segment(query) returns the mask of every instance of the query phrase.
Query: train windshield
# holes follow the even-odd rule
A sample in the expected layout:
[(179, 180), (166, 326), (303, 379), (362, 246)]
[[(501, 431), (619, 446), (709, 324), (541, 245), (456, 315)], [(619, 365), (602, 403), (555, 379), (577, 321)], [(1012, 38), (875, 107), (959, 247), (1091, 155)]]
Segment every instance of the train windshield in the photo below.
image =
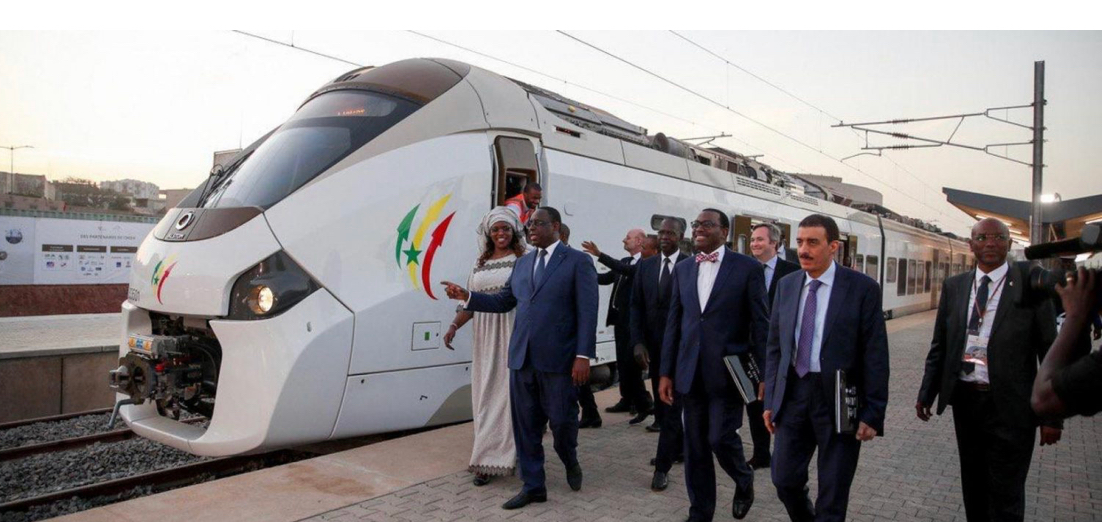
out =
[(243, 161), (216, 181), (213, 190), (199, 205), (209, 208), (246, 207), (253, 206), (267, 209), (287, 196), (336, 163), (415, 111), (420, 105), (402, 99), (372, 92), (346, 90), (322, 94), (309, 101)]

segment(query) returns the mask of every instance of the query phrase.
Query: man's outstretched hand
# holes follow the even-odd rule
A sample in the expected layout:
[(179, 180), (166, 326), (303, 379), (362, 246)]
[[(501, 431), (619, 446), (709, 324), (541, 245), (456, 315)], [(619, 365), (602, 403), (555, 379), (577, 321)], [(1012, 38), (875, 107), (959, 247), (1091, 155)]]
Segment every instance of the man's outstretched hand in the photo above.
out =
[(446, 281), (442, 281), (441, 284), (445, 286), (446, 293), (449, 298), (460, 301), (466, 301), (469, 299), (470, 295), (469, 291), (456, 284)]

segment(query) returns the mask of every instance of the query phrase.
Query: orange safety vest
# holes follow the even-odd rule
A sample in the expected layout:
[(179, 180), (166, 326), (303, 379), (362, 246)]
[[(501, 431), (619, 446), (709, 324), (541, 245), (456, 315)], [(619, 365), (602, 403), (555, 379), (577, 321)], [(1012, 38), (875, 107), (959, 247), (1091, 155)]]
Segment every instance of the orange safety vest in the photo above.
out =
[(505, 206), (512, 208), (515, 210), (519, 210), (519, 217), (521, 224), (525, 224), (529, 218), (535, 211), (529, 208), (522, 192), (510, 198), (505, 201)]

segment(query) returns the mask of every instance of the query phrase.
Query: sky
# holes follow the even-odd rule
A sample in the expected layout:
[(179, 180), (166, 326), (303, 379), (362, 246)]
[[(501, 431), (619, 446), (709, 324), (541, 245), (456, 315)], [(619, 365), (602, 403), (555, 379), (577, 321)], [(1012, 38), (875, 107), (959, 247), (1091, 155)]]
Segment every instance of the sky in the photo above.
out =
[[(1102, 61), (1102, 31), (582, 31), (420, 31), (248, 31), (296, 49), (235, 31), (0, 31), (0, 146), (33, 145), (14, 152), (15, 170), (59, 179), (73, 175), (98, 181), (127, 178), (150, 181), (164, 188), (191, 188), (202, 181), (211, 167), (213, 152), (245, 146), (289, 117), (309, 93), (355, 66), (304, 51), (308, 49), (359, 64), (381, 65), (410, 57), (441, 57), (459, 60), (560, 93), (657, 132), (680, 138), (729, 134), (713, 143), (746, 154), (763, 154), (761, 161), (786, 172), (832, 175), (882, 192), (886, 207), (962, 234), (973, 220), (944, 201), (942, 186), (1024, 200), (1030, 198), (1030, 168), (972, 150), (943, 147), (858, 156), (866, 136), (832, 124), (981, 112), (989, 108), (1032, 103), (1034, 60), (1046, 61), (1045, 193), (1058, 192), (1064, 200), (1102, 193), (1102, 177), (1095, 171), (1102, 162)], [(973, 145), (1030, 141), (1031, 131), (981, 118), (965, 119), (953, 141)], [(944, 140), (955, 130), (956, 120), (886, 128)], [(996, 113), (1028, 126), (1033, 121), (1031, 109)], [(1029, 162), (1031, 148), (1010, 147), (1010, 156)], [(869, 145), (898, 144), (897, 139), (869, 136)], [(0, 148), (0, 170), (8, 171), (9, 152)]]

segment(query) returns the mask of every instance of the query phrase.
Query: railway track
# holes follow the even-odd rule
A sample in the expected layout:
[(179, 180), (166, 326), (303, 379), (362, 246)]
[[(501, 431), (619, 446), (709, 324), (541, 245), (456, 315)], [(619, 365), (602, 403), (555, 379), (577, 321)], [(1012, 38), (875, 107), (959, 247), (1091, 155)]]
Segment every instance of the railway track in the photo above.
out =
[[(45, 442), (0, 449), (0, 462), (23, 458), (31, 455), (70, 450), (97, 443), (103, 443), (116, 442), (129, 439), (137, 435), (130, 428), (122, 429), (76, 437), (68, 438)], [(205, 419), (199, 418), (194, 418), (181, 421), (188, 423), (198, 423)], [(63, 420), (50, 418), (47, 420)], [(44, 420), (39, 420), (35, 422), (44, 422)]]

